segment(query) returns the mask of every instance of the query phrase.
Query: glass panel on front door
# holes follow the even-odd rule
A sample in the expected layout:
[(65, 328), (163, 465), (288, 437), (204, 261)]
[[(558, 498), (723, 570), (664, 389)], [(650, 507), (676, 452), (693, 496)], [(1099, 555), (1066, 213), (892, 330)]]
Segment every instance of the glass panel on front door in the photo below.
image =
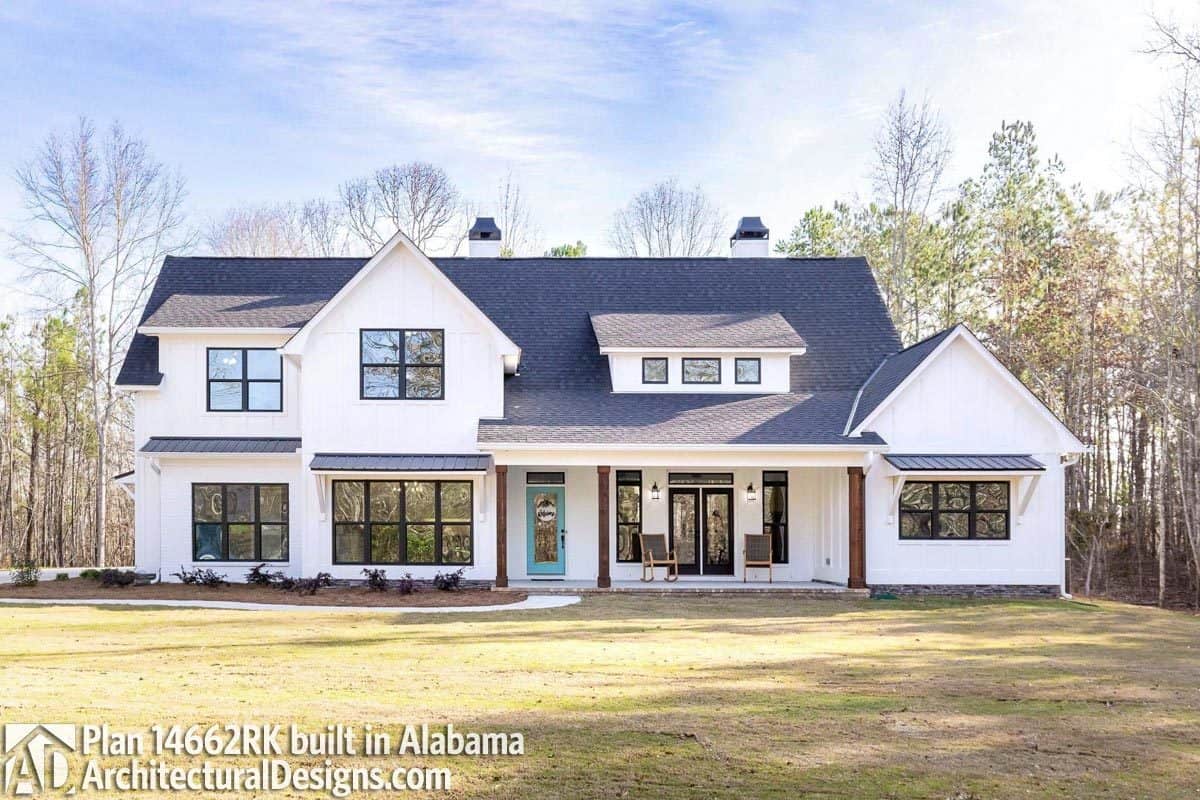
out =
[(696, 566), (696, 508), (697, 496), (695, 491), (683, 491), (681, 492), (672, 492), (671, 502), (672, 506), (672, 521), (673, 545), (680, 568)]
[(732, 561), (730, 549), (730, 515), (731, 495), (726, 491), (706, 491), (704, 495), (705, 507), (705, 574), (732, 574)]

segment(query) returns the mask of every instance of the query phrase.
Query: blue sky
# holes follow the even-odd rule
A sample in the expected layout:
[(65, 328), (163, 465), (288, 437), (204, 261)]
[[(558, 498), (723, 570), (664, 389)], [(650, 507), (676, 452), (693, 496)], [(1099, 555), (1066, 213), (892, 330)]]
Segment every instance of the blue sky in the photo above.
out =
[[(511, 168), (530, 199), (546, 245), (582, 237), (596, 254), (609, 253), (604, 233), (612, 213), (636, 191), (665, 176), (703, 185), (730, 215), (761, 214), (776, 234), (784, 233), (806, 207), (867, 191), (872, 139), (886, 105), (902, 87), (937, 104), (955, 139), (951, 183), (979, 170), (990, 134), (1005, 119), (1031, 119), (1047, 151), (1061, 154), (1072, 178), (1090, 189), (1115, 188), (1126, 180), (1129, 148), (1166, 79), (1164, 65), (1138, 52), (1149, 37), (1148, 12), (1153, 9), (1195, 22), (1195, 3), (1087, 2), (832, 2), (707, 4), (552, 2), (338, 2), (245, 0), (77, 3), (6, 0), (0, 6), (0, 97), (10, 124), (0, 127), (0, 227), (19, 223), (21, 211), (10, 175), (48, 133), (85, 114), (101, 124), (116, 118), (148, 141), (157, 158), (180, 169), (189, 183), (191, 212), (198, 223), (229, 205), (333, 195), (338, 182), (388, 163), (417, 159), (438, 162), (485, 210), (502, 175)], [(11, 281), (15, 270), (0, 253), (0, 281)]]

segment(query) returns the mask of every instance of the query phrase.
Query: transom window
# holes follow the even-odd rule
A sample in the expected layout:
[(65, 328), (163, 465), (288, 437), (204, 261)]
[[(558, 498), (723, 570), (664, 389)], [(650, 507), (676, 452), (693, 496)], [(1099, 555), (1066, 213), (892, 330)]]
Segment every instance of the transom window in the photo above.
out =
[(668, 358), (647, 357), (642, 359), (642, 382), (645, 384), (664, 384), (668, 383)]
[(642, 473), (638, 471), (619, 471), (617, 473), (617, 561), (622, 562), (641, 562), (640, 540), (642, 511)]
[(899, 535), (901, 539), (1006, 539), (1010, 538), (1009, 483), (1001, 481), (955, 482), (914, 481), (906, 483), (902, 489), (899, 504)]
[(719, 358), (683, 358), (682, 363), (682, 383), (687, 384), (721, 384), (721, 362)]
[(207, 410), (223, 412), (254, 411), (278, 412), (282, 410), (282, 358), (274, 348), (207, 348)]
[(471, 481), (333, 481), (333, 563), (338, 564), (388, 564), (395, 565), (450, 564), (465, 565), (473, 563), (473, 487)]
[(763, 532), (772, 536), (772, 559), (774, 563), (787, 563), (788, 519), (788, 475), (786, 471), (764, 471), (762, 476), (763, 490)]
[(289, 545), (288, 504), (288, 484), (192, 484), (193, 561), (287, 561)]
[(435, 400), (444, 398), (444, 330), (363, 329), (360, 333), (360, 397), (364, 399), (390, 399)]
[(735, 383), (740, 384), (761, 384), (761, 358), (735, 358)]

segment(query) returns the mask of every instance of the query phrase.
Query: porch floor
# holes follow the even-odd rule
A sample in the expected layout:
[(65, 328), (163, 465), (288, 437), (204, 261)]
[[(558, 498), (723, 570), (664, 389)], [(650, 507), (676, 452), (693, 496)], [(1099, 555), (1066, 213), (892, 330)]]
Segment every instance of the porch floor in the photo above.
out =
[(850, 589), (843, 585), (811, 581), (742, 582), (740, 578), (707, 578), (696, 576), (681, 576), (677, 582), (667, 583), (660, 577), (651, 582), (636, 580), (613, 580), (611, 589), (598, 589), (594, 580), (510, 579), (508, 587), (493, 589), (502, 592), (535, 592), (539, 594), (628, 593), (750, 594), (773, 593), (799, 596), (840, 598), (869, 596), (867, 589)]

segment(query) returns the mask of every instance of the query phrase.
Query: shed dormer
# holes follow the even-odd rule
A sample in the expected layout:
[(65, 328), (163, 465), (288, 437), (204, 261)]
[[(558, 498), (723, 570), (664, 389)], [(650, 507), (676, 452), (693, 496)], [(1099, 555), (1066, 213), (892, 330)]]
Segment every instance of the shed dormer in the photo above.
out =
[(770, 394), (790, 392), (790, 357), (805, 353), (806, 343), (779, 312), (714, 314), (595, 312), (589, 314), (600, 352), (608, 357), (613, 392)]

